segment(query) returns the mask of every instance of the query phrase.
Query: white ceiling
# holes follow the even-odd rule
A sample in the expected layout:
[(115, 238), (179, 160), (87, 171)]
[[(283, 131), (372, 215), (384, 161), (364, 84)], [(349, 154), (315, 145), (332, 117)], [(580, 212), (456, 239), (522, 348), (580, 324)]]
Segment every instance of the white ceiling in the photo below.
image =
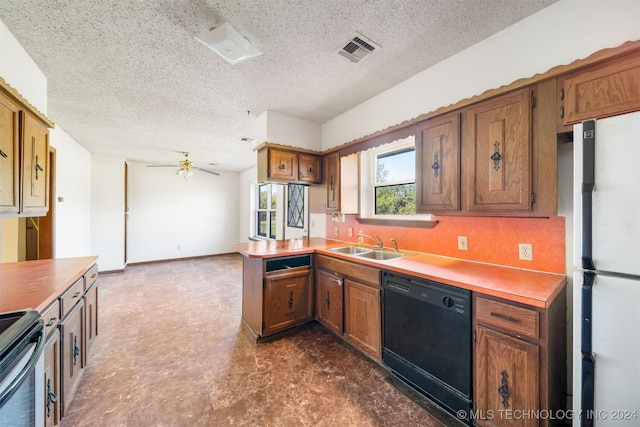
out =
[[(253, 146), (239, 140), (243, 137), (255, 137), (254, 119), (268, 109), (322, 123), (551, 4), (557, 0), (108, 0), (1, 0), (0, 18), (48, 78), (48, 116), (89, 152), (126, 157), (130, 161), (177, 164), (182, 151), (189, 151), (196, 165), (226, 171), (241, 171), (256, 164)], [(193, 38), (227, 21), (265, 54), (232, 66)], [(336, 53), (358, 31), (382, 47), (356, 65)]]

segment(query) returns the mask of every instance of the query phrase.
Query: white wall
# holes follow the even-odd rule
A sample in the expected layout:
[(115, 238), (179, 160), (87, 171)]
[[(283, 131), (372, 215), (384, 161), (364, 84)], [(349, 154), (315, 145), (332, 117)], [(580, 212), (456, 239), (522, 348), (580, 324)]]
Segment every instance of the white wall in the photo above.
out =
[(270, 142), (318, 151), (321, 151), (321, 125), (317, 123), (295, 117), (275, 111), (265, 111), (256, 119), (257, 137), (259, 143), (265, 142)]
[(26, 100), (40, 111), (45, 114), (47, 113), (47, 78), (7, 28), (4, 23), (0, 22), (0, 75), (6, 82), (20, 93)]
[(238, 207), (239, 222), (238, 231), (237, 242), (246, 242), (249, 240), (249, 236), (255, 235), (252, 213), (255, 211), (256, 203), (255, 194), (251, 191), (254, 185), (257, 181), (257, 166), (244, 171), (239, 174), (238, 185), (238, 192), (239, 196)]
[[(56, 127), (50, 131), (50, 143), (56, 150), (56, 162), (55, 193), (50, 202), (51, 206), (55, 206), (55, 257), (59, 258), (94, 255), (90, 248), (90, 237), (91, 187), (90, 183), (91, 169), (91, 157), (89, 152), (81, 146), (60, 128)], [(58, 201), (61, 196), (65, 201)]]
[(562, 0), (547, 8), (446, 60), (422, 72), (322, 125), (322, 150), (345, 143), (442, 107), (512, 82), (518, 79), (544, 72), (557, 65), (566, 64), (604, 48), (615, 47), (626, 41), (640, 39), (640, 2), (636, 0)]
[(125, 267), (124, 252), (125, 233), (124, 228), (125, 192), (124, 173), (125, 159), (121, 157), (98, 155), (91, 155), (91, 214), (90, 218), (91, 228), (91, 252), (99, 257), (99, 271), (116, 271), (121, 270)]
[(128, 259), (129, 263), (227, 253), (234, 252), (232, 245), (237, 242), (239, 231), (238, 197), (239, 173), (221, 172), (220, 176), (196, 172), (186, 181), (170, 168), (148, 168), (139, 163), (129, 163), (128, 193), (129, 207)]

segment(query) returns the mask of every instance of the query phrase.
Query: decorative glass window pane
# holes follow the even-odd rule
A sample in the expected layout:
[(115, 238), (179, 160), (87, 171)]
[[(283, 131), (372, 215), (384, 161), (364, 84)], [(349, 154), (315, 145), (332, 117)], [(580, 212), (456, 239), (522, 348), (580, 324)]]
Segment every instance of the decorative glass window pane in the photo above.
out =
[(277, 216), (275, 211), (271, 211), (270, 214), (270, 225), (269, 238), (274, 239), (276, 238), (276, 234)]
[(258, 235), (263, 237), (267, 237), (267, 225), (268, 227), (267, 218), (267, 212), (265, 211), (260, 211), (258, 212), (257, 213), (257, 222), (258, 228), (257, 233)]
[(304, 185), (290, 184), (288, 186), (288, 204), (287, 223), (289, 227), (304, 228)]

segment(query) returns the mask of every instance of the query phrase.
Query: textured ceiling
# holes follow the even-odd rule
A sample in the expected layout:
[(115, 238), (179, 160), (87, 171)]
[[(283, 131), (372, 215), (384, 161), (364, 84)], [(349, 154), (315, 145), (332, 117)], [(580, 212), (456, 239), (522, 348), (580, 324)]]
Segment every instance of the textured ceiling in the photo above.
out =
[[(322, 123), (435, 64), (557, 1), (554, 0), (129, 0), (1, 0), (0, 18), (48, 78), (48, 116), (89, 152), (120, 156), (136, 162), (175, 163), (182, 157), (178, 152), (189, 151), (197, 166), (217, 165), (212, 169), (238, 172), (256, 164), (253, 146), (239, 140), (243, 137), (255, 137), (254, 119), (268, 109)], [(232, 66), (193, 38), (227, 21), (265, 54)], [(335, 52), (358, 31), (382, 47), (360, 63), (354, 64)]]

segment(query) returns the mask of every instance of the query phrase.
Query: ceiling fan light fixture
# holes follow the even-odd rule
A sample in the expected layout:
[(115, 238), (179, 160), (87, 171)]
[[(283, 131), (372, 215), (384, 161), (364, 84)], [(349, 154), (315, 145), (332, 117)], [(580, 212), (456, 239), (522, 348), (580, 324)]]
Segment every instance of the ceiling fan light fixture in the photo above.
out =
[(225, 22), (212, 30), (200, 36), (195, 37), (198, 41), (208, 47), (232, 65), (253, 58), (263, 54), (236, 30), (230, 24)]

